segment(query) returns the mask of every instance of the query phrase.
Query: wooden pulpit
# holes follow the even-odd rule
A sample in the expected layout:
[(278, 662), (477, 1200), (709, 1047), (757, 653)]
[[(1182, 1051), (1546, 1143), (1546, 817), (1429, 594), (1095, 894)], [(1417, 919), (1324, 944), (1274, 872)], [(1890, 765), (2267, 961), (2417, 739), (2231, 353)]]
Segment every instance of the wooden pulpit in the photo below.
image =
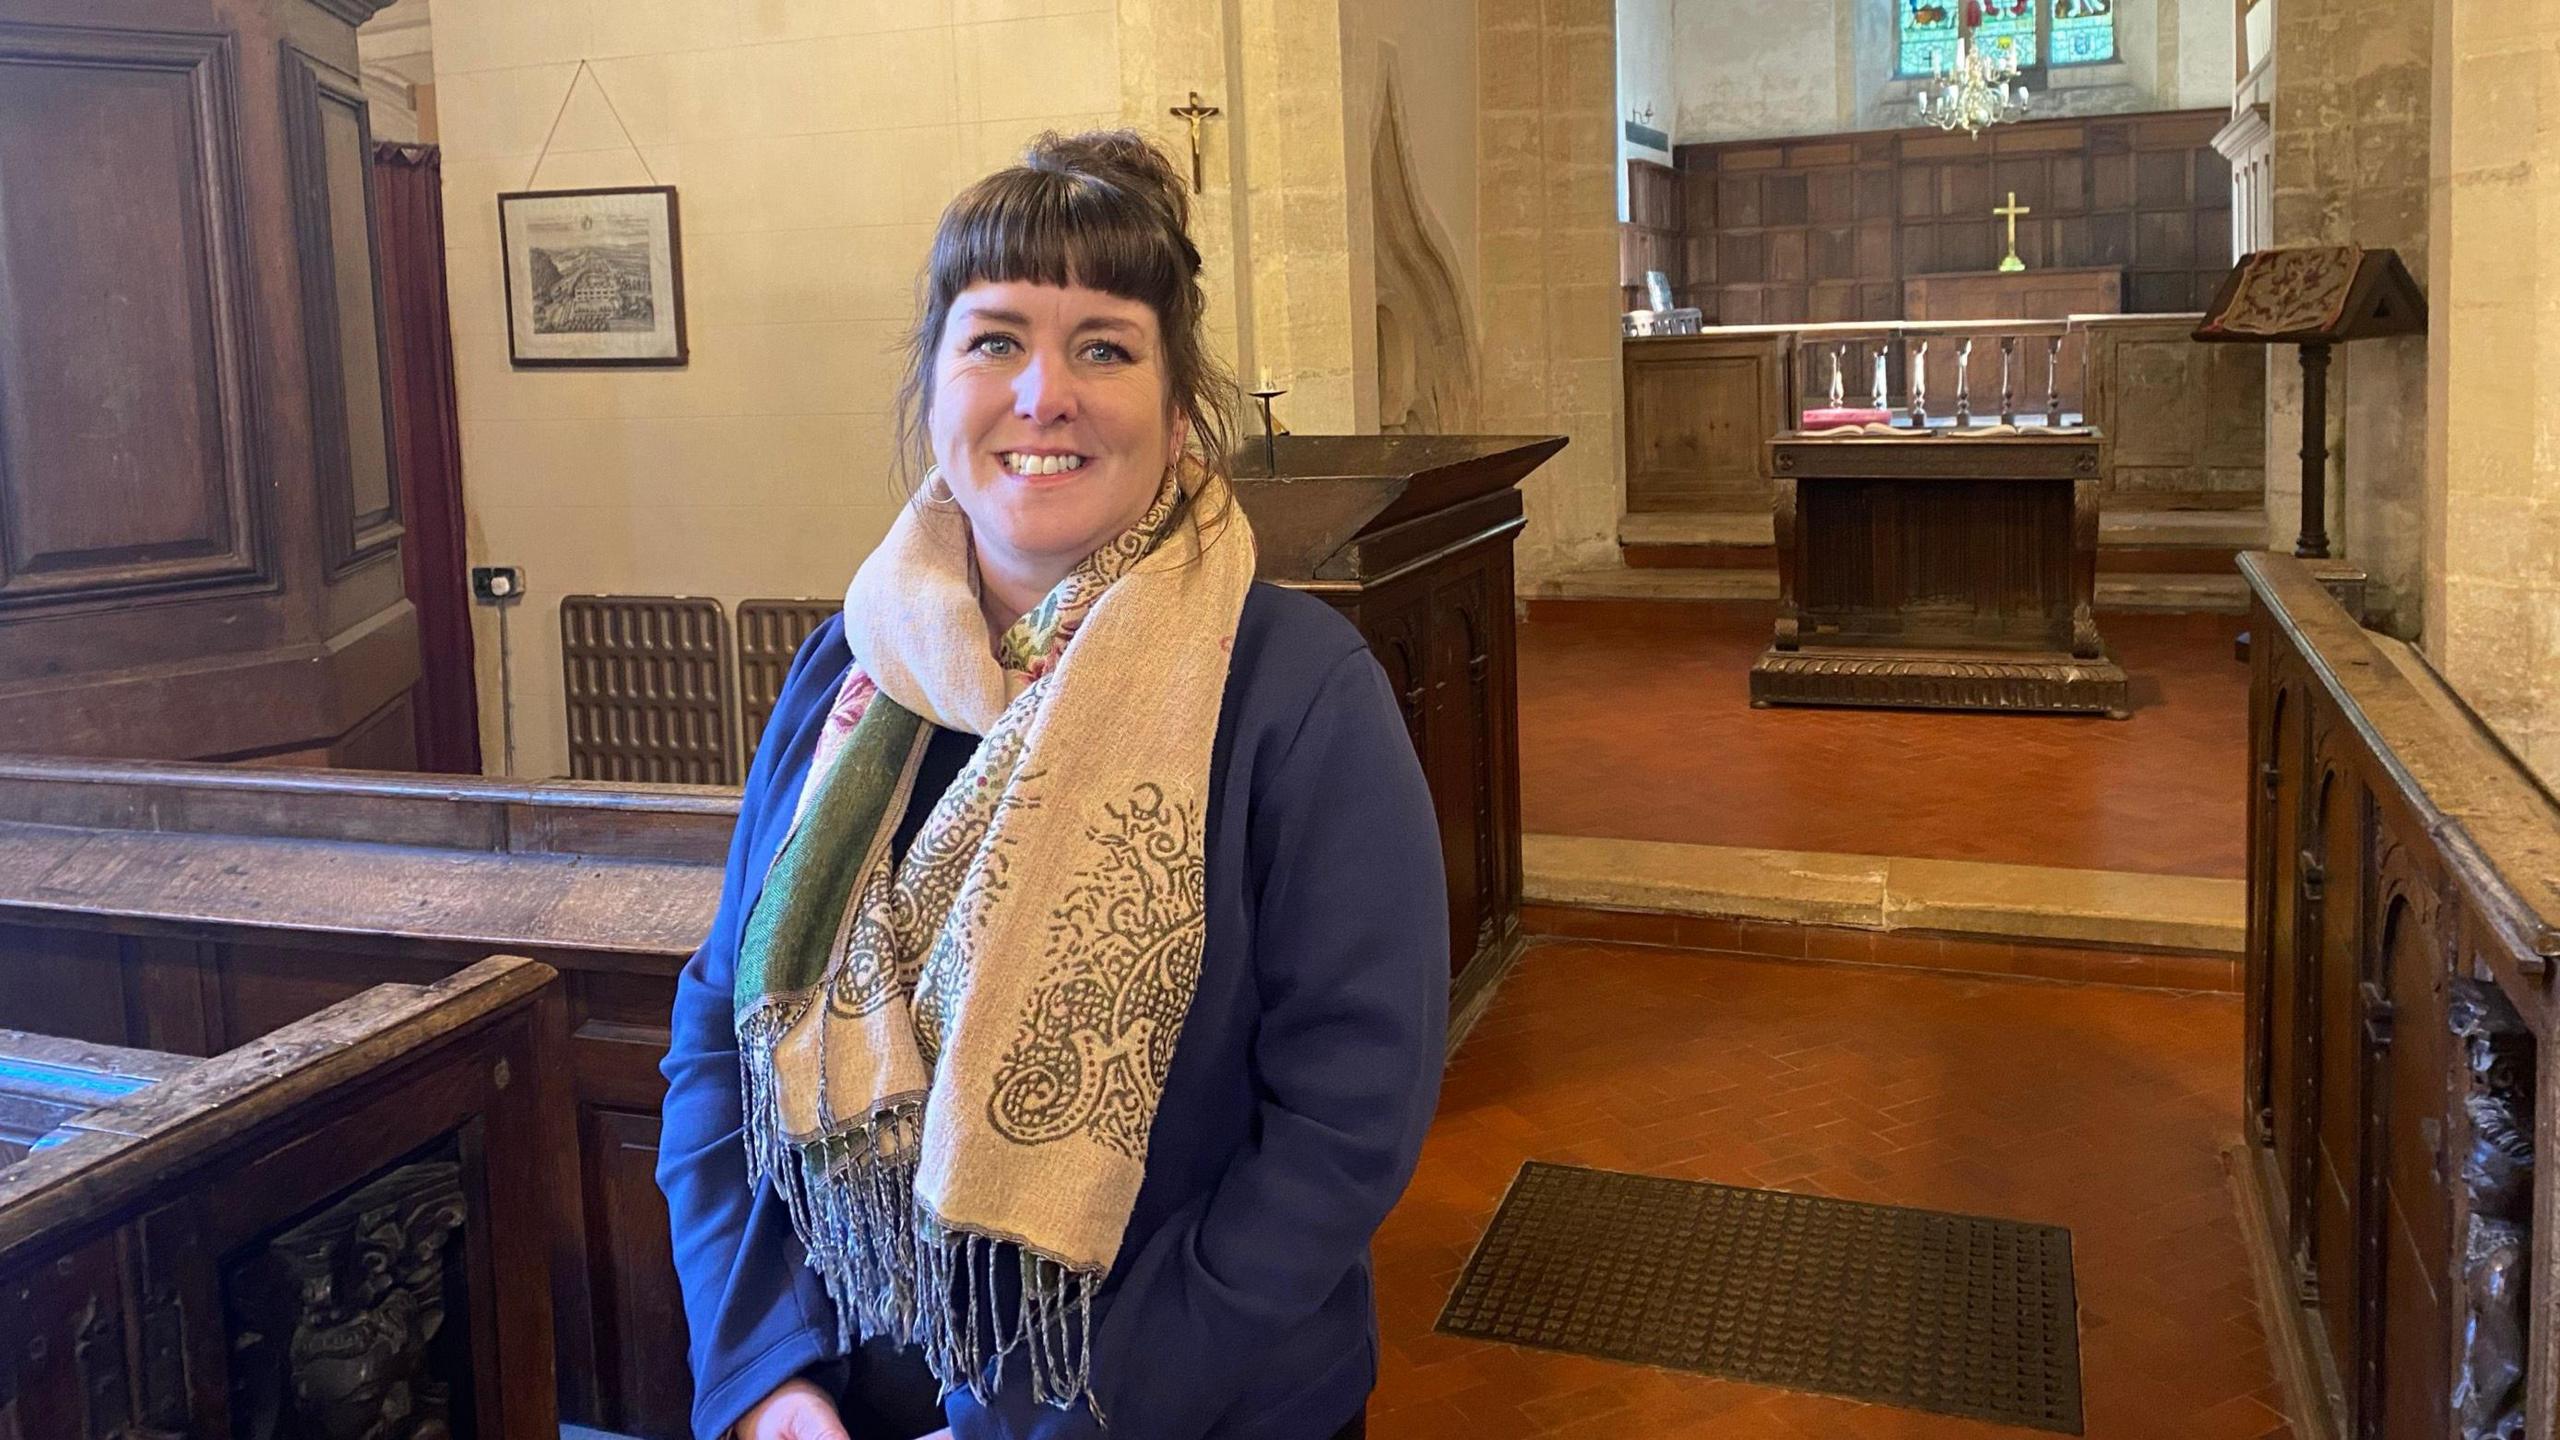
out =
[(1513, 541), (1524, 520), (1518, 482), (1566, 444), (1564, 437), (1288, 435), (1248, 444), (1235, 456), (1235, 488), (1260, 542), (1259, 576), (1327, 599), (1359, 628), (1390, 678), (1429, 781), (1441, 829), (1451, 930), (1452, 1012), (1462, 1016), (1520, 945), (1521, 865)]
[(2094, 618), (2094, 594), (2101, 437), (2091, 428), (1784, 433), (1771, 442), (1778, 490), (1773, 513), (1782, 597), (1773, 642), (1751, 669), (1752, 703), (2080, 712), (2124, 718), (2129, 706), (2126, 673), (2108, 657)]

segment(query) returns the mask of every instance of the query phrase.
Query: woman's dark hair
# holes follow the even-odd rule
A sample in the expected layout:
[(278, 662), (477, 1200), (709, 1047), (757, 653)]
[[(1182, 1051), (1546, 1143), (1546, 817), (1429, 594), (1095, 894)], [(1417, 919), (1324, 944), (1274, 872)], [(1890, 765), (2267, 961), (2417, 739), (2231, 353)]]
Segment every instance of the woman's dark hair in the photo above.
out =
[(1167, 158), (1134, 130), (1111, 130), (1065, 136), (1048, 131), (1032, 142), (1021, 163), (985, 176), (955, 198), (941, 216), (921, 286), (920, 314), (908, 343), (905, 375), (898, 396), (897, 432), (900, 473), (912, 493), (930, 453), (927, 418), (933, 399), (935, 361), (949, 311), (961, 292), (979, 282), (1079, 285), (1150, 306), (1157, 318), (1171, 408), (1195, 463), (1224, 476), (1239, 405), (1235, 380), (1206, 344), (1199, 253), (1189, 237), (1186, 185)]

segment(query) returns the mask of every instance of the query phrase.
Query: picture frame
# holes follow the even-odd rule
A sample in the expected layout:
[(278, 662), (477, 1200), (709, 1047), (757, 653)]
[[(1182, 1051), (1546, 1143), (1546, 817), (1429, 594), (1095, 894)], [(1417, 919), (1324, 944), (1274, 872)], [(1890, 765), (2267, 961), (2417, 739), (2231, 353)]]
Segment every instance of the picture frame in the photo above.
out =
[(688, 359), (679, 217), (675, 187), (657, 185), (505, 193), (497, 196), (511, 363), (518, 367), (683, 366)]

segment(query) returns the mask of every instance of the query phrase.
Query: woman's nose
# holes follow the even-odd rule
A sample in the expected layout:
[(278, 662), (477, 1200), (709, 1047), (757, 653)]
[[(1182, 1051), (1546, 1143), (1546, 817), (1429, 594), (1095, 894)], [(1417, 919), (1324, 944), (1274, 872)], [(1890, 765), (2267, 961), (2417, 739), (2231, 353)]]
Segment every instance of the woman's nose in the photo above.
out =
[(1034, 354), (1017, 374), (1015, 388), (1017, 414), (1044, 426), (1072, 418), (1074, 402), (1071, 379), (1063, 360)]

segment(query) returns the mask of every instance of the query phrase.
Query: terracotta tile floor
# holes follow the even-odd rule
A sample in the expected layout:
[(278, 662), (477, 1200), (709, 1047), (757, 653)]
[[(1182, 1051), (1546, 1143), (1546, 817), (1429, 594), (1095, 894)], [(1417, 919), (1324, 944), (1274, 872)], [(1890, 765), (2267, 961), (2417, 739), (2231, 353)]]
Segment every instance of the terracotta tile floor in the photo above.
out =
[(2244, 875), (2247, 668), (2231, 657), (2238, 616), (2114, 614), (2101, 621), (2111, 651), (2131, 674), (2136, 711), (2132, 719), (1748, 707), (1747, 668), (1768, 641), (1774, 605), (1756, 602), (1679, 603), (1591, 601), (1537, 603), (1519, 636), (1523, 816), (1530, 832), (1811, 851), (1896, 855), (2234, 878)]
[(1561, 941), (1530, 950), (1455, 1058), (1415, 1182), (1376, 1240), (1384, 1354), (1371, 1416), (1379, 1440), (1505, 1440), (1525, 1436), (1710, 1437), (1714, 1440), (2029, 1440), (2042, 1432), (1433, 1334), (1438, 1312), (1517, 1166), (1531, 1158), (2063, 1224), (2072, 1230), (2081, 1319), (2086, 1433), (2095, 1440), (2279, 1440), (2286, 1436), (2219, 1151), (2236, 1140), (2241, 1018), (2237, 998), (1939, 975)]

